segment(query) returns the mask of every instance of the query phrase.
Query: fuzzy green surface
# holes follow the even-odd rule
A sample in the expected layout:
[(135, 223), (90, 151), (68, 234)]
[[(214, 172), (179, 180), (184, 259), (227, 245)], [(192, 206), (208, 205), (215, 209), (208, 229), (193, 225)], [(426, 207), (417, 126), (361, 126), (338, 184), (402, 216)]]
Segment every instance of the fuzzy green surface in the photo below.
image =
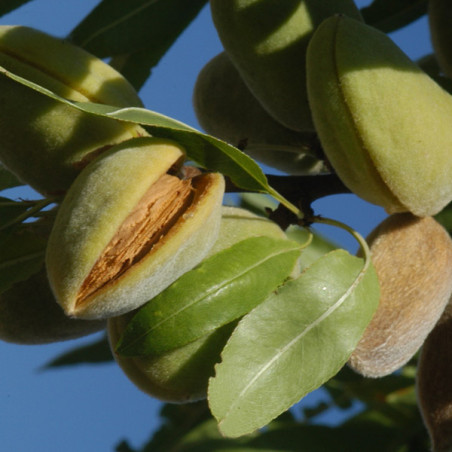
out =
[[(146, 133), (139, 126), (89, 115), (64, 105), (1, 75), (0, 80), (0, 161), (24, 182), (45, 195), (64, 194), (80, 170), (80, 163), (86, 155), (107, 145), (111, 145)], [(13, 73), (21, 76), (72, 100), (98, 102), (122, 107), (142, 105), (137, 93), (129, 83), (119, 73), (99, 59), (66, 42), (30, 28), (18, 26), (0, 26), (0, 65)]]
[(425, 74), (384, 34), (361, 23), (345, 17), (335, 17), (324, 22), (312, 40), (308, 55), (308, 82), (311, 105), (320, 138), (328, 157), (345, 184), (358, 195), (369, 201), (384, 206), (389, 213), (408, 210), (419, 216), (428, 216), (439, 212), (452, 198), (452, 160), (451, 156), (452, 130), (449, 125), (452, 118), (452, 97)]
[(270, 116), (252, 94), (225, 52), (222, 52), (207, 63), (199, 74), (194, 88), (193, 99), (194, 108), (199, 122), (206, 132), (236, 146), (246, 141), (244, 152), (265, 164), (292, 174), (302, 174), (306, 172), (306, 143), (310, 135), (297, 132), (285, 127)]
[(50, 289), (45, 272), (41, 271), (26, 280), (17, 283), (0, 295), (0, 339), (9, 342), (19, 344), (43, 344), (72, 339), (100, 331), (106, 327), (105, 321), (92, 321), (73, 319), (66, 316), (61, 308), (57, 303)]
[(150, 138), (140, 138), (114, 147), (83, 170), (72, 185), (59, 209), (48, 244), (46, 260), (50, 283), (57, 299), (68, 314), (72, 313), (79, 288), (95, 263), (122, 223), (150, 186), (176, 162), (183, 154), (183, 150), (172, 142)]
[(219, 237), (210, 251), (208, 255), (210, 256), (219, 252), (246, 238), (261, 236), (265, 236), (277, 238), (286, 238), (286, 236), (279, 226), (271, 220), (256, 215), (245, 209), (234, 207), (223, 206)]
[(360, 14), (353, 1), (349, 0), (308, 1), (288, 0), (281, 2), (277, 0), (210, 0), (213, 19), (219, 35), (225, 49), (251, 91), (270, 115), (290, 129), (301, 131), (312, 130), (313, 126), (306, 93), (305, 56), (308, 43), (314, 29), (323, 19), (335, 13), (349, 14), (353, 17), (360, 18)]
[(207, 390), (208, 380), (214, 373), (214, 365), (220, 361), (220, 354), (235, 325), (235, 321), (189, 344), (158, 356), (126, 357), (114, 353), (115, 345), (122, 333), (131, 315), (126, 314), (122, 316), (109, 319), (108, 324), (108, 332), (111, 349), (116, 361), (128, 378), (140, 389), (149, 395), (164, 401), (176, 403), (184, 403), (205, 398)]
[(60, 194), (66, 191), (80, 170), (80, 161), (89, 154), (106, 145), (112, 145), (139, 135), (142, 129), (134, 125), (89, 115), (55, 101), (11, 80), (4, 76), (0, 76), (0, 159), (5, 166), (24, 182), (30, 185), (36, 190), (46, 195)]
[[(123, 76), (110, 66), (82, 49), (67, 42), (31, 28), (20, 26), (0, 26), (0, 53), (6, 54), (29, 67), (30, 75), (40, 73), (42, 77), (53, 79), (79, 93), (89, 101), (124, 107), (133, 106), (143, 106), (135, 90)], [(18, 75), (27, 76), (26, 72)], [(34, 78), (30, 78), (37, 82)]]

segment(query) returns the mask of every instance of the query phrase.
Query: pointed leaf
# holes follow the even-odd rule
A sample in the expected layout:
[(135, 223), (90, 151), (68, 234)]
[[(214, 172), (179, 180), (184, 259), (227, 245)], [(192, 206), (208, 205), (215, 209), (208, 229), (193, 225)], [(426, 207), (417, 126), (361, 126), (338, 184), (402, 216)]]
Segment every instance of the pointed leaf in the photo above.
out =
[(387, 33), (403, 27), (416, 20), (423, 15), (427, 13), (428, 0), (374, 0), (369, 6), (362, 8), (361, 12), (366, 23)]
[(261, 302), (290, 275), (300, 255), (300, 244), (291, 241), (266, 237), (253, 237), (242, 241), (208, 258), (194, 269), (186, 273), (168, 288), (140, 309), (130, 322), (117, 346), (117, 352), (124, 355), (136, 355), (159, 354), (189, 343), (244, 315)]
[[(312, 231), (313, 235), (311, 243), (306, 247), (303, 250), (302, 256), (300, 260), (300, 264), (303, 269), (307, 267), (322, 256), (340, 247), (322, 235)], [(307, 229), (292, 225), (285, 231), (289, 239), (294, 240), (302, 244), (308, 240), (309, 232)]]
[(133, 52), (146, 49), (154, 66), (179, 35), (196, 16), (208, 0), (192, 0), (188, 2), (184, 0), (129, 0), (125, 2), (121, 0), (103, 0), (70, 34), (69, 39), (74, 43), (101, 58)]
[(43, 371), (52, 368), (78, 365), (83, 364), (91, 364), (104, 363), (113, 361), (113, 358), (107, 338), (104, 336), (97, 341), (84, 345), (73, 348), (65, 352), (43, 366)]
[(209, 403), (212, 413), (218, 420), (220, 429), (224, 435), (234, 437), (246, 434), (264, 425), (336, 374), (346, 362), (361, 337), (377, 306), (379, 297), (378, 281), (373, 266), (363, 266), (363, 261), (342, 250), (336, 250), (319, 259), (306, 269), (299, 278), (286, 284), (242, 319), (222, 352), (222, 362), (216, 366), (216, 375), (209, 383)]
[(0, 163), (0, 190), (3, 190), (14, 187), (24, 185), (16, 176), (7, 169)]
[(443, 225), (444, 228), (448, 231), (451, 236), (452, 234), (452, 202), (447, 206), (438, 214), (435, 217), (436, 220)]
[(4, 227), (12, 222), (26, 212), (30, 208), (30, 203), (26, 202), (20, 202), (9, 199), (10, 198), (0, 197), (0, 229)]
[(267, 179), (258, 164), (245, 154), (227, 143), (200, 132), (178, 121), (155, 112), (150, 111), (143, 108), (121, 108), (100, 104), (84, 102), (73, 102), (59, 96), (47, 89), (35, 83), (14, 74), (0, 66), (0, 73), (62, 103), (90, 114), (144, 125), (154, 135), (159, 137), (173, 139), (185, 147), (188, 157), (203, 167), (214, 171), (218, 171), (230, 177), (237, 186), (247, 190), (265, 192), (269, 193), (281, 202), (285, 202), (284, 198), (269, 186)]
[(139, 91), (151, 74), (152, 69), (155, 64), (153, 59), (149, 55), (147, 50), (134, 52), (114, 57), (110, 60), (109, 64), (124, 76), (132, 85), (137, 91)]
[(27, 3), (31, 1), (32, 0), (3, 0), (0, 4), (0, 17), (14, 10)]

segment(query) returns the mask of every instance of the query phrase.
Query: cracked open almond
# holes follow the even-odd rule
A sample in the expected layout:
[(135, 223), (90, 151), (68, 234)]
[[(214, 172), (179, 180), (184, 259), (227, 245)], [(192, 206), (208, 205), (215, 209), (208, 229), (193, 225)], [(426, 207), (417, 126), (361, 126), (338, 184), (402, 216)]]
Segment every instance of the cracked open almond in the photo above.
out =
[(116, 146), (86, 167), (71, 186), (59, 210), (49, 241), (46, 258), (49, 280), (57, 301), (68, 315), (81, 318), (105, 318), (125, 313), (142, 305), (203, 259), (217, 238), (221, 215), (221, 204), (225, 181), (220, 174), (188, 171), (183, 175), (179, 171), (185, 157), (184, 150), (177, 144), (168, 140), (147, 137), (131, 140)]

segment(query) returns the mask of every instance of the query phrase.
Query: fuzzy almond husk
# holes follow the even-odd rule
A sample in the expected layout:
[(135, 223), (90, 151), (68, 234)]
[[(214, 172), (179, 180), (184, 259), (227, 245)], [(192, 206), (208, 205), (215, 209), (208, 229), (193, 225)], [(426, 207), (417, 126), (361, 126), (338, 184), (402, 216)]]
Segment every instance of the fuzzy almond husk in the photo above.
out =
[(324, 21), (315, 32), (310, 42), (307, 53), (307, 81), (309, 100), (316, 129), (327, 157), (341, 179), (348, 188), (367, 201), (382, 206), (390, 213), (409, 211), (418, 216), (430, 216), (437, 213), (452, 200), (452, 160), (450, 151), (452, 140), (452, 96), (440, 87), (403, 53), (387, 35), (367, 25), (344, 16), (335, 16)]
[(416, 382), (418, 404), (425, 425), (427, 429), (435, 452), (447, 452), (452, 450), (452, 358), (452, 298), (440, 319), (423, 344), (419, 358)]
[[(134, 137), (148, 135), (141, 126), (87, 114), (56, 101), (0, 74), (0, 161), (23, 181), (45, 195), (61, 194), (65, 192), (82, 168), (100, 152), (112, 145)], [(36, 83), (70, 100), (106, 104), (121, 107), (141, 107), (142, 103), (134, 89), (124, 77), (104, 62), (83, 50), (67, 42), (31, 28), (20, 26), (0, 26), (0, 66), (13, 73)]]
[(317, 26), (326, 18), (336, 13), (343, 13), (360, 20), (360, 13), (353, 0), (303, 0), (286, 0), (282, 2), (271, 0), (210, 0), (212, 17), (218, 33), (226, 52), (237, 69), (250, 90), (268, 113), (287, 128), (299, 131), (313, 131), (313, 125), (306, 92), (306, 50), (310, 39)]
[(301, 133), (286, 128), (267, 113), (250, 91), (225, 52), (222, 52), (207, 63), (199, 73), (195, 85), (193, 95), (193, 105), (198, 120), (201, 126), (206, 132), (235, 146), (239, 146), (245, 153), (265, 164), (291, 174), (303, 174), (324, 169), (324, 165), (309, 147), (310, 143), (315, 141), (314, 133)]
[(150, 396), (166, 402), (179, 403), (192, 402), (206, 398), (207, 387), (209, 378), (214, 375), (214, 365), (220, 361), (220, 354), (235, 326), (236, 322), (232, 322), (197, 340), (184, 346), (157, 356), (124, 357), (114, 353), (114, 347), (120, 337), (133, 313), (128, 313), (121, 316), (108, 319), (108, 333), (111, 349), (116, 361), (130, 381), (141, 390)]
[(66, 316), (56, 301), (49, 286), (44, 269), (28, 279), (17, 283), (0, 295), (0, 339), (10, 343), (31, 345), (57, 342), (76, 338), (91, 334), (106, 328), (106, 322), (102, 320), (87, 320), (73, 319)]
[(371, 246), (372, 260), (379, 280), (381, 294), (378, 308), (359, 343), (349, 360), (349, 365), (360, 374), (370, 377), (380, 377), (390, 374), (408, 362), (421, 346), (427, 336), (436, 324), (447, 304), (452, 292), (452, 241), (446, 230), (432, 217), (419, 218), (407, 213), (391, 215), (385, 220), (370, 234), (368, 241)]
[(184, 156), (184, 150), (174, 142), (153, 138), (139, 138), (116, 146), (86, 167), (80, 174), (68, 192), (60, 208), (48, 243), (46, 261), (50, 284), (58, 301), (68, 315), (83, 318), (104, 318), (119, 315), (134, 309), (146, 302), (203, 259), (217, 238), (220, 224), (224, 180), (220, 174), (205, 174), (183, 181), (166, 173), (174, 167), (180, 166)]

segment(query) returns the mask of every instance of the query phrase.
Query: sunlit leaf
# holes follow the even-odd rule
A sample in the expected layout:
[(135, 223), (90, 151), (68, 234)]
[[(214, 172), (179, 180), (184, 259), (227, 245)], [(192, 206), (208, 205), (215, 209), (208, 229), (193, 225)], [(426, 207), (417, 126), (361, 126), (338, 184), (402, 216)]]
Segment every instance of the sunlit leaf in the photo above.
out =
[(117, 352), (124, 355), (134, 355), (159, 354), (189, 343), (244, 315), (261, 302), (290, 275), (300, 254), (300, 246), (296, 242), (266, 237), (253, 237), (242, 241), (208, 258), (194, 269), (186, 273), (168, 288), (140, 309), (128, 325), (117, 347)]
[(234, 437), (249, 433), (264, 425), (336, 374), (349, 358), (377, 307), (379, 296), (378, 280), (372, 266), (365, 267), (362, 260), (352, 256), (343, 250), (336, 250), (317, 260), (297, 279), (286, 284), (242, 319), (222, 352), (222, 362), (216, 366), (216, 376), (209, 381), (209, 403), (212, 413), (218, 420), (220, 429), (224, 435)]
[[(313, 231), (313, 235), (312, 242), (307, 247), (303, 248), (303, 252), (300, 261), (301, 268), (306, 268), (322, 256), (335, 249), (339, 248), (339, 246), (320, 234)], [(309, 232), (307, 229), (296, 226), (290, 226), (286, 231), (287, 236), (292, 240), (294, 240), (302, 244), (308, 240)]]

